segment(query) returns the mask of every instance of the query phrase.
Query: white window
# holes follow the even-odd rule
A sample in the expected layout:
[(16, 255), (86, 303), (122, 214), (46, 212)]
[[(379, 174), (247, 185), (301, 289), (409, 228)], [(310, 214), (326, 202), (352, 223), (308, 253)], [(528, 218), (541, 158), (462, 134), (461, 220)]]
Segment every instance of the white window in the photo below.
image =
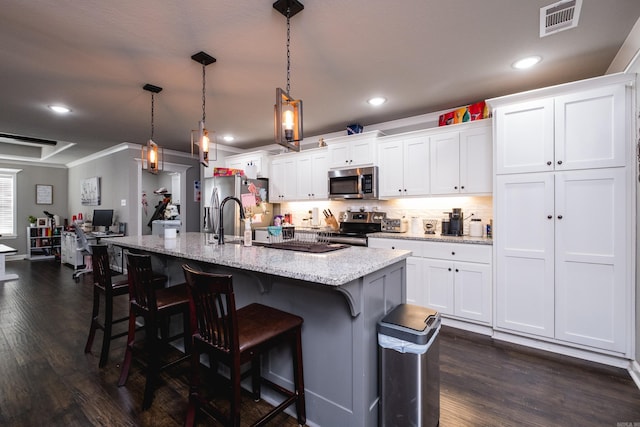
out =
[(16, 174), (21, 171), (17, 169), (4, 169), (0, 168), (0, 235), (4, 236), (15, 237), (17, 234), (16, 207)]

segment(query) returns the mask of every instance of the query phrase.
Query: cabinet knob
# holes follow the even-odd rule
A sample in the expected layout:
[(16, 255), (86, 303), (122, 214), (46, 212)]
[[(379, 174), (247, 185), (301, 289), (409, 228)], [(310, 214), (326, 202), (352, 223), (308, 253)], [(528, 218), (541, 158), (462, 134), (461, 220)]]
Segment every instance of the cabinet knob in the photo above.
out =
[(552, 215), (548, 215), (547, 217), (548, 219), (552, 219)]
[(407, 189), (404, 189), (404, 192), (407, 192)]
[(463, 189), (466, 187), (462, 186), (459, 188)]
[(455, 252), (451, 252), (451, 255), (455, 255)]
[(402, 192), (402, 189), (398, 189), (399, 192)]
[(455, 187), (453, 188), (457, 190), (459, 188), (457, 186), (453, 186)]
[(562, 215), (558, 215), (558, 219), (562, 219), (564, 217)]
[(448, 271), (452, 271), (452, 269), (450, 268), (448, 268)]
[(395, 246), (392, 246), (391, 249), (395, 249)]
[(551, 161), (547, 161), (547, 165), (551, 166), (550, 165), (553, 163)]
[(459, 270), (457, 269), (455, 269), (455, 272), (459, 272)]
[(563, 161), (562, 163), (562, 160), (558, 160), (557, 164), (560, 165), (562, 165)]

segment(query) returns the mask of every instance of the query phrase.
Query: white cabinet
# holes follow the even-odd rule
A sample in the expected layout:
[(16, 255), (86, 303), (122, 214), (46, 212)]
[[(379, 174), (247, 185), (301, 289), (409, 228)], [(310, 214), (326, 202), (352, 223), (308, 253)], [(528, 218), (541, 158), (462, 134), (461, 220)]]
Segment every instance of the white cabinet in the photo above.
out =
[(491, 127), (484, 124), (480, 127), (473, 127), (465, 130), (442, 133), (430, 136), (430, 194), (492, 194), (492, 142)]
[(296, 180), (297, 176), (296, 165), (296, 160), (294, 155), (285, 154), (272, 160), (271, 177), (269, 181), (270, 191), (269, 197), (271, 203), (278, 203), (297, 199), (297, 185)]
[(493, 100), (496, 131), (496, 193), (494, 198), (496, 227), (494, 242), (496, 250), (496, 327), (506, 331), (544, 338), (553, 343), (628, 356), (631, 350), (630, 321), (633, 315), (632, 294), (635, 238), (629, 231), (634, 210), (635, 181), (631, 172), (633, 154), (628, 84), (634, 78), (623, 75), (614, 75), (537, 91), (533, 100), (527, 93)]
[(429, 194), (429, 136), (414, 136), (412, 137), (394, 137), (378, 144), (379, 186), (379, 193), (381, 197), (425, 196)]
[(49, 227), (26, 227), (26, 257), (31, 260), (48, 259), (53, 258), (60, 254), (62, 226), (53, 228)]
[(318, 149), (296, 155), (297, 183), (297, 195), (300, 200), (324, 200), (328, 199), (328, 151), (325, 149)]
[(497, 326), (509, 329), (603, 349), (621, 352), (626, 351), (627, 319), (629, 314), (625, 304), (628, 298), (626, 242), (627, 213), (630, 209), (625, 196), (627, 190), (624, 167), (546, 174), (523, 174), (499, 176), (497, 183), (496, 217), (500, 219), (496, 242), (497, 248)]
[(270, 177), (270, 159), (268, 151), (258, 151), (231, 156), (228, 156), (225, 160), (225, 166), (228, 168), (246, 170), (247, 165), (252, 164), (256, 166), (257, 170), (257, 177), (267, 178)]
[(626, 94), (624, 85), (609, 85), (558, 96), (518, 103), (498, 108), (495, 115), (496, 131), (496, 172), (499, 174), (625, 166), (626, 110)]
[(71, 265), (76, 269), (84, 264), (84, 257), (81, 251), (77, 251), (77, 236), (75, 232), (63, 231), (61, 239), (61, 263), (65, 263)]
[(369, 238), (369, 247), (391, 249), (411, 250), (414, 256), (407, 258), (407, 285), (406, 294), (407, 302), (435, 309), (445, 316), (464, 321), (487, 325), (491, 325), (492, 315), (491, 305), (492, 297), (491, 264), (492, 256), (491, 245), (433, 242), (403, 239)]
[(329, 168), (341, 168), (376, 165), (377, 156), (376, 138), (383, 134), (378, 131), (364, 133), (330, 139), (325, 141), (328, 145), (329, 163)]

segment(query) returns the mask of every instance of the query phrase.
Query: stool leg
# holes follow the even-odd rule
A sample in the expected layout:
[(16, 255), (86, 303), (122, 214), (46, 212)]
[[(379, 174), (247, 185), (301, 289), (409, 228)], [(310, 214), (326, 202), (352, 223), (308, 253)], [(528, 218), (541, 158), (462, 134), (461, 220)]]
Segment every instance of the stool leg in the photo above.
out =
[(160, 343), (158, 336), (157, 324), (153, 322), (149, 321), (145, 317), (145, 344), (147, 355), (147, 371), (144, 394), (142, 408), (144, 410), (148, 409), (152, 404), (154, 392), (159, 375), (160, 365), (159, 355), (160, 351)]
[(93, 294), (93, 301), (92, 314), (89, 335), (85, 346), (84, 353), (90, 353), (93, 343), (95, 335), (96, 330), (98, 327), (99, 303), (100, 301), (100, 293), (94, 285)]
[(299, 425), (304, 425), (306, 422), (305, 395), (303, 372), (303, 363), (301, 339), (301, 329), (300, 327), (295, 330), (295, 336), (292, 354), (294, 374), (294, 382), (295, 388), (294, 392), (297, 394), (296, 405), (297, 420)]
[(129, 372), (131, 365), (133, 353), (133, 347), (135, 342), (136, 322), (136, 316), (132, 306), (130, 306), (127, 341), (125, 355), (122, 364), (120, 377), (118, 382), (118, 386), (124, 386), (128, 378)]
[(258, 355), (251, 360), (251, 372), (252, 382), (253, 400), (258, 403), (261, 399), (261, 377), (260, 360), (260, 356)]
[(111, 338), (112, 334), (113, 316), (113, 300), (105, 295), (105, 316), (103, 328), (103, 340), (101, 354), (99, 364), (100, 369), (105, 366), (108, 360)]
[(189, 401), (185, 423), (185, 427), (191, 427), (195, 425), (195, 420), (199, 403), (199, 394), (200, 380), (199, 376), (200, 370), (200, 353), (199, 349), (195, 343), (192, 343), (190, 356), (191, 374), (189, 392)]

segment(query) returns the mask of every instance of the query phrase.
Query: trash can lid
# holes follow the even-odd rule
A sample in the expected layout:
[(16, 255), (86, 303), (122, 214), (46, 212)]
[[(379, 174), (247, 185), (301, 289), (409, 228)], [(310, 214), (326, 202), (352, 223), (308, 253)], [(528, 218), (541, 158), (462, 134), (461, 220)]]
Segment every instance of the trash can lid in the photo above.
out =
[(378, 324), (378, 332), (392, 337), (397, 338), (418, 344), (426, 344), (435, 331), (440, 322), (440, 314), (435, 310), (425, 307), (409, 304), (400, 304), (386, 315), (381, 320)]

